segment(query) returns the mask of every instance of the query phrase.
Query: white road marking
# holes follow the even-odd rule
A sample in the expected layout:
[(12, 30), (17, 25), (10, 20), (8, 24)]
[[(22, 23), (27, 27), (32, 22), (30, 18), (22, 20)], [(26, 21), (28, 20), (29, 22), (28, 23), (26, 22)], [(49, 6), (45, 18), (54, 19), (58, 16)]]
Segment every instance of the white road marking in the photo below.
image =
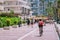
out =
[(18, 39), (19, 40), (21, 40), (33, 33), (33, 32), (37, 30), (37, 27), (36, 29), (30, 32), (23, 36)]

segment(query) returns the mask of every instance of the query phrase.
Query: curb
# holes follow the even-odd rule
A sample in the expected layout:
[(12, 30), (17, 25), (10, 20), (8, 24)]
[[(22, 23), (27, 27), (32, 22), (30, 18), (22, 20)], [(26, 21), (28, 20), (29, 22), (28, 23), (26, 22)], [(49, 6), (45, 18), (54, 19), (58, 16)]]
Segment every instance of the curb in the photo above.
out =
[(55, 21), (54, 25), (57, 33), (59, 37), (59, 40), (60, 40), (60, 36), (59, 29), (56, 22)]

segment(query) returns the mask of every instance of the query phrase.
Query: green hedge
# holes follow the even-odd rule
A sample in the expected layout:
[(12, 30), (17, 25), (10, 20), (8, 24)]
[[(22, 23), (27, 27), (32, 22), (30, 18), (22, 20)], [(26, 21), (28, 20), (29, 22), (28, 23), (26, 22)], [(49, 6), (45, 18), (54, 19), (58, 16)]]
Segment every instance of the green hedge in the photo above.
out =
[(8, 12), (4, 13), (4, 12), (0, 13), (0, 27), (8, 26), (17, 25), (20, 20), (22, 23), (25, 23), (25, 20), (21, 20), (21, 18), (20, 18), (16, 15), (14, 15), (14, 11), (12, 10), (11, 9), (10, 13), (6, 13)]
[[(15, 25), (19, 24), (18, 23), (21, 19), (17, 17), (0, 17), (0, 27), (8, 26), (9, 25), (10, 26)], [(8, 20), (9, 22), (10, 23), (7, 22)]]
[[(26, 21), (21, 19), (22, 18), (16, 17), (0, 17), (0, 28), (6, 26), (8, 26), (17, 25), (20, 20), (23, 24), (27, 22)], [(8, 24), (8, 22), (9, 22), (9, 23)]]

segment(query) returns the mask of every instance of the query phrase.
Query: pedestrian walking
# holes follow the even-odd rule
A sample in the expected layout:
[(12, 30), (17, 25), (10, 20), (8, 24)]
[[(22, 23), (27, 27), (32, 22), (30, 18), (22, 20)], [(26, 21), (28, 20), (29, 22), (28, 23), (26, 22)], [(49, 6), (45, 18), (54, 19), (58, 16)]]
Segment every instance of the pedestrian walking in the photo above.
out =
[(28, 18), (27, 20), (27, 24), (29, 27), (30, 24), (30, 20)]
[(21, 23), (22, 25), (21, 21), (21, 19), (18, 23), (18, 27), (21, 27)]
[(39, 33), (41, 37), (43, 33), (43, 27), (44, 21), (43, 23), (42, 19), (39, 19), (38, 25), (39, 29)]
[(46, 26), (46, 19), (44, 19), (43, 22), (44, 22), (44, 26)]
[(34, 20), (32, 19), (31, 19), (31, 25), (33, 29)]
[(37, 23), (37, 19), (36, 18), (34, 23)]

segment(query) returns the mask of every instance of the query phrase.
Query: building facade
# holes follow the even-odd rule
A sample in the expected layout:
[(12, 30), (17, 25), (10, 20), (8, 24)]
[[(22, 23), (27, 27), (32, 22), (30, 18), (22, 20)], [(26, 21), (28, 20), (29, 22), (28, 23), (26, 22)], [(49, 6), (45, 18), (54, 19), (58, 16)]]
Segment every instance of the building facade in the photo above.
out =
[(31, 8), (33, 12), (32, 16), (33, 15), (39, 15), (37, 16), (42, 15), (47, 15), (46, 11), (45, 10), (47, 6), (47, 3), (50, 2), (54, 2), (54, 0), (44, 0), (44, 4), (41, 0), (30, 0), (31, 6)]
[(37, 15), (38, 13), (38, 0), (30, 0), (31, 6), (32, 11), (33, 11), (32, 15)]
[(10, 12), (10, 10), (13, 10), (15, 14), (24, 15), (29, 15), (30, 14), (30, 10), (31, 10), (27, 0), (2, 0), (4, 1), (0, 1), (0, 7), (1, 7), (0, 11), (5, 12)]

